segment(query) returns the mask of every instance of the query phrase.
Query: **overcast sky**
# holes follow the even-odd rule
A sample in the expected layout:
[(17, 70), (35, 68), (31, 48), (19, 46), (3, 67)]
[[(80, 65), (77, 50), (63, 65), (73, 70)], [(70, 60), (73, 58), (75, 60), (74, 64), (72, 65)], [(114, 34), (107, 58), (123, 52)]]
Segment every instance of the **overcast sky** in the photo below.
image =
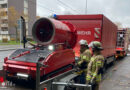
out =
[(86, 12), (86, 1), (87, 1), (87, 14), (103, 14), (107, 17), (114, 22), (118, 22), (122, 23), (123, 27), (130, 27), (130, 0), (42, 0), (37, 0), (37, 14), (42, 17), (48, 16), (54, 14), (64, 14), (68, 13), (73, 14), (85, 14)]

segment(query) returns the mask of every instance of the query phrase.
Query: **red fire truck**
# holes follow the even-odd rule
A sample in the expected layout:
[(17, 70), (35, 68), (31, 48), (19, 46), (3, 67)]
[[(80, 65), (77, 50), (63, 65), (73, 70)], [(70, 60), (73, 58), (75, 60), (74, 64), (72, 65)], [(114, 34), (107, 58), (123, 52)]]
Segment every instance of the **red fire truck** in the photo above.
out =
[(100, 14), (96, 15), (57, 15), (56, 19), (62, 21), (66, 21), (70, 22), (76, 27), (77, 31), (77, 40), (76, 44), (74, 48), (75, 54), (77, 56), (79, 56), (80, 47), (78, 42), (82, 39), (84, 39), (88, 41), (89, 44), (92, 41), (99, 41), (101, 42), (104, 49), (102, 53), (104, 55), (105, 59), (105, 64), (108, 64), (114, 61), (115, 59), (116, 50), (116, 46), (117, 26), (111, 21), (106, 17), (104, 15)]
[(122, 28), (124, 29), (118, 29), (117, 33), (117, 37), (116, 50), (116, 58), (123, 57), (127, 55), (128, 49), (128, 41), (127, 28)]

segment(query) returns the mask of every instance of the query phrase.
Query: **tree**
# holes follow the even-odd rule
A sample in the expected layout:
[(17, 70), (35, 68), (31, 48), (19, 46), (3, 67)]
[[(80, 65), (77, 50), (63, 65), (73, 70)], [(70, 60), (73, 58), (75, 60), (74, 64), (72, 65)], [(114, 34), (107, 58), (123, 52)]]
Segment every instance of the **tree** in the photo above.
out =
[(8, 13), (9, 20), (8, 21), (9, 27), (11, 27), (15, 28), (16, 32), (15, 31), (16, 35), (16, 43), (18, 40), (17, 41), (18, 37), (18, 27), (17, 29), (18, 26), (17, 21), (20, 17), (20, 14), (16, 11), (14, 7), (12, 6), (13, 7), (9, 7), (8, 11), (9, 15)]
[(42, 18), (40, 16), (36, 16), (36, 19)]

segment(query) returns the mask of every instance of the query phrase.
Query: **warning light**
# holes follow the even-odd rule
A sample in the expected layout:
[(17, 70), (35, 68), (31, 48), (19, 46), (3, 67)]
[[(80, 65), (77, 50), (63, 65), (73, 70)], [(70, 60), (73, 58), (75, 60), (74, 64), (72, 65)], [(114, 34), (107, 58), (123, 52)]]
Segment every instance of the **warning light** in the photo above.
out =
[(57, 16), (56, 13), (55, 15), (54, 13), (53, 18), (55, 18), (56, 20)]
[(47, 90), (47, 88), (44, 88), (44, 90)]
[(1, 83), (4, 82), (4, 78), (2, 77), (0, 77), (0, 81)]

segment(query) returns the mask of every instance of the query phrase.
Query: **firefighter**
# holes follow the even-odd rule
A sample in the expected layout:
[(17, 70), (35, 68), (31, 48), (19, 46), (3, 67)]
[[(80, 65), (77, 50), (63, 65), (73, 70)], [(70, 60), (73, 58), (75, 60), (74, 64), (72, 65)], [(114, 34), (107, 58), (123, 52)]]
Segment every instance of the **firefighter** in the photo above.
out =
[(91, 56), (91, 51), (89, 49), (88, 44), (86, 40), (81, 40), (79, 41), (80, 47), (80, 59), (78, 63), (77, 62), (78, 69), (79, 67), (79, 71), (77, 72), (79, 75), (79, 80), (80, 78), (79, 83), (84, 84), (86, 83), (86, 79), (85, 79), (87, 71), (87, 66), (90, 60)]
[(99, 90), (99, 85), (101, 81), (101, 76), (102, 70), (104, 63), (104, 58), (102, 54), (101, 53), (101, 52), (103, 49), (100, 42), (96, 41), (93, 41), (90, 46), (91, 47), (93, 52), (93, 56), (92, 56), (90, 61), (88, 65), (86, 78), (87, 82), (87, 84), (92, 84), (93, 86), (93, 90)]

